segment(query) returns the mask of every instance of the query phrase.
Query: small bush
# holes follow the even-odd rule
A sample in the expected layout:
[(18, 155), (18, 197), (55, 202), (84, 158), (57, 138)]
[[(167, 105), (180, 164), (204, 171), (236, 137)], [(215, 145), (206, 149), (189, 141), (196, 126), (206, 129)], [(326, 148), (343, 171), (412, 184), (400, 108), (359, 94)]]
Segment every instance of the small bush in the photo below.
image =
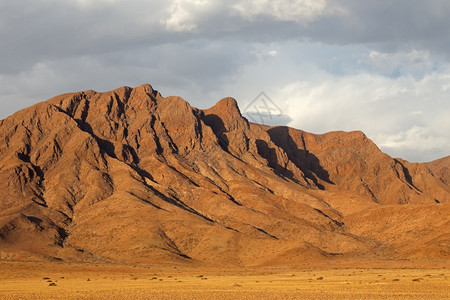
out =
[(50, 286), (57, 286), (55, 282), (54, 284), (53, 282), (48, 285)]

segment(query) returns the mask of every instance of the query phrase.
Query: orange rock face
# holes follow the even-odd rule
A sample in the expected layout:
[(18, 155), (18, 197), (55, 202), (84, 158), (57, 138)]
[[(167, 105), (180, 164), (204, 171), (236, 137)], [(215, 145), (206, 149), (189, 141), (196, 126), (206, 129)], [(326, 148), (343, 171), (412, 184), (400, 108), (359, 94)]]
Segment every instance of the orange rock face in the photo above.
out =
[(449, 157), (427, 164), (414, 164), (387, 156), (361, 132), (333, 132), (317, 135), (287, 127), (271, 127), (250, 123), (242, 117), (235, 99), (225, 98), (208, 110), (198, 110), (179, 97), (163, 97), (148, 84), (133, 89), (126, 86), (104, 94), (91, 91), (61, 95), (18, 112), (0, 122), (0, 257), (14, 259), (54, 259), (66, 261), (127, 262), (159, 263), (169, 262), (240, 266), (299, 265), (309, 261), (341, 259), (409, 259), (446, 260), (450, 259), (449, 180)]

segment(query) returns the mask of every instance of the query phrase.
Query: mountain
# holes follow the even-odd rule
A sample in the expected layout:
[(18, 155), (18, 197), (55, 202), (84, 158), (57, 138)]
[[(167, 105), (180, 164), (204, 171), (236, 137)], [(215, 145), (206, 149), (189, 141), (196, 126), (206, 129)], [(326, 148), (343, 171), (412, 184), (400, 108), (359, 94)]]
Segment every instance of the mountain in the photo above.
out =
[(298, 265), (307, 262), (341, 260), (421, 260), (446, 261), (450, 258), (450, 213), (449, 157), (431, 163), (419, 164), (389, 157), (361, 132), (334, 132), (318, 135), (283, 126), (272, 127), (251, 123), (241, 115), (236, 100), (226, 97), (210, 109), (202, 110), (192, 107), (180, 97), (163, 97), (148, 84), (134, 88), (124, 87), (105, 93), (89, 91), (61, 95), (18, 112), (0, 122), (0, 258), (16, 260), (58, 260), (67, 262), (176, 263), (236, 266)]

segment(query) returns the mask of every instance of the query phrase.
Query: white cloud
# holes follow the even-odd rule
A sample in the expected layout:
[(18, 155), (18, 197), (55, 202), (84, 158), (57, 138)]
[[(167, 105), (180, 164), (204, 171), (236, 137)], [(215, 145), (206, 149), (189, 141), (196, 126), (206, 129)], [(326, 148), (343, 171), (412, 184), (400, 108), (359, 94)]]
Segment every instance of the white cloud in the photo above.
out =
[(448, 116), (450, 112), (450, 91), (443, 91), (437, 87), (450, 84), (450, 77), (448, 73), (434, 73), (426, 75), (421, 79), (416, 79), (410, 76), (404, 76), (397, 78), (391, 78), (366, 73), (347, 76), (338, 76), (323, 72), (316, 80), (294, 82), (281, 89), (278, 95), (273, 95), (274, 99), (285, 99), (280, 104), (292, 120), (289, 125), (298, 128), (312, 132), (320, 133), (336, 130), (362, 130), (383, 150), (394, 156), (401, 156), (411, 161), (428, 160), (449, 154), (450, 144), (450, 123)]
[(180, 32), (187, 32), (192, 31), (197, 28), (197, 22), (201, 19), (201, 15), (207, 12), (217, 5), (217, 1), (213, 0), (212, 1), (204, 0), (173, 0), (169, 7), (169, 13), (167, 18), (162, 20), (162, 22), (165, 26), (167, 30), (171, 31)]
[(392, 134), (379, 134), (376, 138), (382, 142), (379, 143), (379, 147), (397, 150), (409, 150), (414, 149), (417, 151), (426, 151), (445, 147), (450, 150), (450, 140), (446, 137), (440, 136), (436, 136), (434, 132), (429, 128), (414, 125), (409, 129)]
[(374, 50), (369, 53), (365, 61), (377, 71), (384, 75), (394, 75), (399, 76), (403, 74), (421, 75), (427, 72), (432, 71), (435, 66), (428, 50), (421, 50), (413, 49), (409, 51), (391, 52), (393, 53), (382, 52)]
[(450, 139), (448, 134), (439, 135), (438, 130), (429, 124), (424, 125), (426, 126), (417, 126), (415, 125), (408, 129), (391, 134), (383, 133), (374, 136), (374, 140), (378, 142), (378, 146), (389, 154), (394, 157), (400, 157), (413, 162), (420, 162), (431, 161), (450, 154)]
[(409, 114), (413, 115), (423, 115), (423, 111), (418, 110), (420, 111), (414, 111)]
[(75, 5), (75, 6), (80, 8), (81, 9), (90, 9), (95, 7), (99, 7), (105, 5), (112, 5), (117, 3), (121, 1), (122, 0), (71, 0), (69, 1)]
[[(285, 22), (287, 21), (305, 25), (310, 22), (324, 15), (338, 12), (339, 10), (336, 5), (331, 5), (325, 0), (280, 0), (276, 1), (262, 0), (235, 0), (226, 2), (218, 0), (173, 0), (167, 4), (169, 8), (167, 15), (162, 18), (161, 22), (168, 31), (183, 32), (191, 32), (200, 29), (198, 24), (202, 24), (206, 19), (215, 20), (223, 18), (236, 18), (220, 24), (222, 25), (226, 24), (226, 28), (220, 26), (216, 26), (212, 23), (208, 24), (212, 28), (200, 28), (206, 32), (211, 29), (219, 32), (228, 28), (238, 28), (244, 24), (240, 21), (252, 22), (258, 19), (270, 19), (279, 22)], [(237, 27), (229, 22), (236, 23)]]

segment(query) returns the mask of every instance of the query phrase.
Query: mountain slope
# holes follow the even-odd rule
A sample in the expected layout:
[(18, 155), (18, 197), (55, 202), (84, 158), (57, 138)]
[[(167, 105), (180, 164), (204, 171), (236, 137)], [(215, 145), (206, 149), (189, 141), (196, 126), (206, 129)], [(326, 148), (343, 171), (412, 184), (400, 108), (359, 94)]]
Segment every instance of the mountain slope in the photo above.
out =
[(361, 132), (335, 132), (317, 135), (286, 127), (271, 127), (250, 123), (242, 116), (234, 98), (225, 98), (208, 110), (195, 109), (180, 97), (163, 97), (148, 84), (133, 89), (126, 86), (104, 94), (91, 91), (61, 95), (23, 110), (0, 122), (0, 256), (16, 259), (36, 259), (49, 258), (67, 261), (204, 263), (216, 265), (251, 265), (294, 264), (337, 257), (367, 259), (413, 258), (449, 259), (449, 197), (448, 170), (428, 164), (411, 164), (384, 154)]
[(449, 185), (450, 183), (450, 155), (445, 157), (431, 162), (426, 164), (436, 177), (440, 179), (444, 184)]

